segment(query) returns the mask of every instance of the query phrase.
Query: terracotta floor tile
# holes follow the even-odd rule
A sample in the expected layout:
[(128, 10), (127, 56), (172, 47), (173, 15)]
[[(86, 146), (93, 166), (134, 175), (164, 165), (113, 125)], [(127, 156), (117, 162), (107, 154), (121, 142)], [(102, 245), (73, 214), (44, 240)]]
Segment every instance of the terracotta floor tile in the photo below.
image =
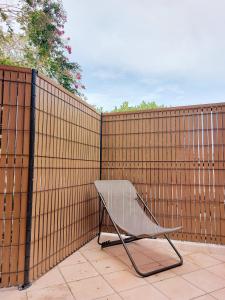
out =
[(212, 267), (207, 268), (207, 270), (217, 275), (218, 276), (223, 277), (225, 281), (225, 263), (221, 263), (221, 264), (216, 265)]
[[(136, 251), (135, 251), (131, 253), (134, 260), (138, 267), (139, 266), (140, 266), (148, 264), (154, 262), (151, 258), (147, 256), (140, 252)], [(132, 266), (132, 264), (127, 254), (126, 253), (123, 255), (117, 257), (122, 261), (127, 265), (130, 266), (128, 267)]]
[(176, 268), (172, 269), (172, 273), (173, 272), (177, 275), (181, 275), (195, 271), (201, 268), (201, 267), (189, 261), (184, 259), (183, 265)]
[(50, 287), (36, 290), (30, 291), (27, 292), (28, 300), (69, 300), (73, 300), (74, 299), (69, 289), (66, 285), (58, 285), (56, 286)]
[(201, 296), (197, 298), (193, 298), (196, 300), (214, 300), (216, 299), (208, 294), (205, 295)]
[[(199, 243), (186, 242), (182, 242), (178, 244), (180, 245), (176, 247), (179, 249), (177, 250), (182, 250), (186, 252), (193, 253), (193, 254), (195, 253), (199, 253), (197, 252), (203, 253), (207, 252), (208, 254), (208, 251), (206, 247), (205, 248), (204, 244), (201, 243), (197, 244)], [(177, 243), (174, 244), (177, 245)]]
[[(141, 246), (134, 242), (130, 242), (132, 243), (128, 243), (126, 244), (130, 252), (131, 250), (131, 252), (134, 251), (138, 251), (140, 247)], [(122, 244), (121, 247), (123, 247)]]
[(109, 258), (103, 259), (95, 261), (92, 261), (92, 264), (100, 274), (104, 274), (111, 273), (117, 271), (125, 270), (128, 268), (126, 264), (125, 264), (117, 258), (113, 257), (111, 257)]
[(142, 253), (150, 257), (153, 255), (157, 255), (158, 256), (159, 254), (163, 256), (163, 255), (170, 256), (170, 254), (173, 254), (173, 251), (171, 247), (167, 242), (159, 240), (155, 240), (145, 239), (135, 242), (136, 246), (137, 244), (136, 249), (137, 251)]
[[(159, 264), (163, 266), (168, 266), (179, 262), (179, 259), (177, 258), (171, 258), (166, 260), (160, 261), (158, 261)], [(177, 267), (178, 268), (181, 266)]]
[(13, 288), (4, 288), (0, 289), (0, 299), (3, 300), (27, 300), (27, 298), (26, 291), (20, 291), (15, 287), (11, 287)]
[(225, 288), (223, 289), (221, 289), (211, 293), (212, 296), (219, 300), (224, 300), (225, 298)]
[(96, 277), (85, 279), (78, 281), (70, 282), (69, 285), (76, 300), (90, 300), (107, 296), (114, 293), (113, 289), (112, 289), (106, 281), (100, 276), (96, 276)]
[(147, 252), (145, 252), (145, 255), (149, 257), (151, 259), (155, 261), (164, 261), (169, 259), (174, 258), (176, 257), (174, 253), (173, 252), (169, 252), (166, 250), (164, 251), (160, 249), (159, 250), (158, 252), (157, 249), (154, 249), (154, 250)]
[(63, 266), (71, 265), (79, 263), (85, 262), (87, 261), (83, 255), (78, 251), (74, 253), (61, 262), (58, 266), (60, 267)]
[(95, 238), (83, 246), (79, 249), (80, 252), (84, 252), (84, 251), (96, 248), (99, 248), (100, 247), (98, 243), (97, 242), (97, 238)]
[(65, 282), (57, 267), (56, 267), (49, 271), (44, 275), (35, 281), (29, 289), (30, 290), (38, 289), (42, 288), (49, 287), (61, 284), (64, 284)]
[(216, 259), (222, 261), (220, 262), (225, 262), (225, 253), (224, 255), (220, 254), (211, 254), (210, 256)]
[(170, 270), (168, 270), (160, 273), (158, 273), (157, 274), (147, 277), (146, 276), (146, 281), (149, 281), (147, 282), (152, 283), (163, 280), (174, 277), (177, 275)]
[(138, 300), (136, 299), (145, 300), (153, 299), (162, 300), (167, 300), (168, 298), (157, 290), (156, 288), (150, 285), (147, 285), (140, 287), (126, 291), (120, 293), (121, 297), (126, 300)]
[(180, 277), (175, 277), (160, 281), (152, 284), (160, 291), (169, 298), (175, 300), (185, 300), (194, 298), (204, 294), (204, 292), (194, 286), (185, 280)]
[(146, 253), (149, 251), (150, 252), (158, 252), (163, 254), (166, 253), (171, 254), (169, 253), (174, 253), (174, 251), (168, 242), (164, 243), (162, 243), (155, 241), (155, 245), (154, 243), (147, 247), (145, 247), (143, 246), (141, 251), (143, 251), (143, 248)]
[(152, 253), (146, 253), (136, 252), (136, 257), (140, 256), (139, 263), (141, 265), (146, 264), (146, 262), (149, 263), (155, 261), (165, 260), (162, 258), (167, 258), (171, 256), (165, 255), (165, 253), (154, 253), (155, 256), (152, 256)]
[(208, 271), (203, 269), (204, 270), (200, 270), (183, 275), (182, 277), (201, 289), (206, 292), (209, 293), (215, 290), (225, 287), (225, 280), (212, 273)]
[[(140, 271), (143, 272), (149, 272), (156, 269), (160, 267), (160, 264), (157, 262), (151, 262), (151, 263), (140, 266)], [(133, 270), (133, 272), (135, 272), (133, 268), (133, 267), (129, 269)]]
[(210, 253), (213, 254), (225, 255), (225, 246), (223, 245), (224, 246), (220, 245), (212, 245), (210, 248)]
[[(106, 251), (114, 256), (118, 256), (126, 254), (126, 252), (123, 246), (121, 245), (116, 245), (116, 246), (105, 248), (104, 251)], [(132, 253), (136, 251), (137, 246), (133, 244), (129, 244), (128, 247), (129, 251)]]
[(90, 261), (93, 261), (102, 259), (106, 258), (110, 258), (110, 255), (108, 254), (103, 250), (99, 247), (99, 248), (96, 249), (96, 248), (86, 250), (83, 252), (82, 253), (85, 258)]
[(142, 239), (134, 242), (138, 247), (139, 251), (141, 249), (147, 250), (150, 249), (154, 248), (153, 249), (157, 246), (158, 247), (164, 247), (165, 244), (166, 246), (166, 242), (162, 239), (152, 239), (144, 238), (146, 239)]
[(104, 277), (115, 290), (119, 292), (124, 290), (134, 288), (148, 283), (142, 278), (140, 278), (128, 271), (120, 271), (118, 272), (111, 273), (109, 274), (103, 275)]
[(114, 256), (124, 255), (126, 252), (123, 246), (121, 245), (114, 245), (116, 246), (106, 248), (103, 250), (110, 254)]
[(63, 275), (63, 276), (67, 282), (71, 281), (80, 280), (86, 278), (97, 276), (98, 274), (91, 264), (88, 262), (83, 262), (85, 263), (76, 264), (74, 265), (61, 267), (60, 269)]
[(204, 268), (215, 265), (219, 263), (220, 263), (220, 261), (206, 254), (202, 253), (195, 253), (186, 257), (186, 259), (187, 259), (193, 263), (194, 263)]
[[(129, 299), (141, 300), (146, 298), (150, 300), (168, 299), (177, 300), (195, 299), (202, 300), (225, 299), (225, 247), (221, 246), (205, 244), (200, 244), (188, 242), (174, 241), (175, 245), (180, 252), (184, 254), (184, 265), (152, 276), (147, 278), (140, 278), (132, 267), (128, 257), (121, 244), (120, 245), (103, 249), (97, 244), (97, 239), (95, 238), (36, 281), (32, 285), (28, 290), (21, 292), (14, 288), (4, 289), (0, 289), (0, 300), (27, 300), (32, 299), (49, 300), (53, 299), (60, 300), (68, 299), (85, 300), (95, 299), (102, 300), (108, 300)], [(175, 262), (174, 258), (176, 257), (167, 241), (162, 239), (144, 239), (127, 244), (142, 272), (147, 272), (156, 268), (162, 265), (167, 265)], [(113, 240), (118, 239), (117, 235), (103, 235), (103, 240)], [(69, 281), (72, 293), (65, 282), (64, 277)]]
[(132, 264), (127, 254), (126, 253), (124, 254), (116, 257), (118, 258), (118, 259), (129, 267), (133, 266), (132, 265)]
[(102, 298), (98, 298), (98, 300), (121, 300), (122, 299), (119, 295), (115, 294), (111, 294), (113, 295), (106, 296)]
[(184, 257), (194, 253), (193, 251), (184, 250), (179, 248), (179, 252), (183, 258)]

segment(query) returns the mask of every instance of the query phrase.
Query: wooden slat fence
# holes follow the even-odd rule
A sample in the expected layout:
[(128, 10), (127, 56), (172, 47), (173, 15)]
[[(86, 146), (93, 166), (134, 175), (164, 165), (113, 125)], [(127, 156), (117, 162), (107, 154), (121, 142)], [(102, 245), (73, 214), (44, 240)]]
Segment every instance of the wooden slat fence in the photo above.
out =
[(31, 75), (31, 70), (25, 69), (6, 67), (0, 66), (0, 287), (15, 285), (24, 281), (25, 253), (26, 231), (26, 218), (27, 202), (28, 180), (29, 146), (30, 113)]
[(95, 189), (93, 184), (94, 180), (99, 178), (99, 155), (100, 115), (87, 104), (43, 76), (39, 75), (36, 81), (36, 104), (35, 147), (32, 222), (31, 254), (30, 263), (30, 281), (43, 274), (96, 235), (98, 224), (98, 201)]
[[(179, 225), (183, 226), (182, 232), (172, 234), (174, 239), (212, 243), (225, 244), (225, 123), (225, 104), (218, 104), (174, 108), (137, 112), (104, 114), (102, 126), (102, 179), (127, 179), (132, 181), (159, 221), (161, 225), (171, 227)], [(107, 230), (111, 231), (110, 222), (106, 220)]]
[[(55, 83), (41, 75), (36, 75), (35, 90), (35, 109), (34, 156), (31, 157), (29, 146), (31, 117), (32, 71), (28, 69), (0, 66), (0, 167), (0, 282), (0, 287), (16, 285), (27, 283), (27, 277), (31, 281), (39, 277), (95, 236), (98, 228), (98, 198), (92, 181), (99, 178), (100, 154), (100, 115), (84, 102)], [(32, 199), (29, 199), (29, 189), (32, 179), (29, 175), (29, 162), (33, 158), (33, 188)], [(26, 214), (30, 202), (32, 206), (32, 214), (29, 220)], [(26, 255), (28, 260), (28, 270), (26, 263)], [(27, 239), (31, 230), (30, 241)], [(31, 228), (27, 225), (30, 219)]]
[[(0, 287), (19, 285), (36, 279), (46, 272), (95, 236), (98, 230), (98, 199), (93, 183), (102, 173), (102, 179), (130, 179), (163, 226), (183, 225), (182, 231), (173, 235), (173, 239), (225, 244), (225, 104), (205, 105), (126, 113), (99, 114), (90, 106), (52, 81), (30, 69), (0, 66)], [(110, 223), (106, 220), (106, 230), (111, 231)], [(100, 139), (100, 127), (103, 132)]]

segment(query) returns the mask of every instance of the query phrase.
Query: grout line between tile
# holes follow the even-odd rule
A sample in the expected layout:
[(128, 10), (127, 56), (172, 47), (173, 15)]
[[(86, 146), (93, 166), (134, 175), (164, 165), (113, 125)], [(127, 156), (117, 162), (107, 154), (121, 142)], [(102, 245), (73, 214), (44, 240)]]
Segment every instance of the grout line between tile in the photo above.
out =
[(204, 295), (191, 298), (190, 300), (195, 300), (196, 298), (196, 300), (203, 296), (209, 295), (210, 296), (214, 299), (217, 299), (210, 294), (211, 293), (208, 293), (204, 294)]
[[(170, 299), (168, 296), (169, 295), (167, 295), (156, 286), (152, 283), (151, 284), (149, 283), (151, 285), (164, 296), (168, 299)], [(171, 300), (172, 300), (173, 299), (171, 299)]]
[[(191, 282), (187, 280), (183, 277), (185, 274), (180, 276), (183, 278), (181, 279), (183, 279), (190, 284), (202, 291), (206, 294), (207, 294), (217, 291), (218, 289), (208, 292), (203, 290), (198, 286)], [(198, 271), (200, 270), (196, 270), (196, 271), (191, 272), (188, 274), (193, 273)], [(225, 288), (225, 284), (224, 287), (221, 289)], [(202, 270), (206, 270), (204, 269), (202, 268)]]
[[(100, 274), (96, 268), (92, 263), (92, 262), (88, 260), (93, 267), (99, 275), (101, 277), (102, 277), (103, 280), (108, 284), (109, 284), (110, 288), (111, 287), (115, 294), (116, 294), (121, 298), (119, 294), (108, 281), (104, 278), (103, 274)], [(113, 272), (110, 274), (114, 273), (116, 272)], [(110, 295), (112, 295), (111, 293)], [(101, 249), (100, 250), (101, 252)]]
[(76, 298), (72, 292), (72, 291), (68, 283), (65, 279), (64, 275), (63, 274), (58, 266), (56, 266), (58, 270), (63, 278), (64, 281), (72, 296), (74, 300), (76, 300)]
[(209, 293), (210, 296), (216, 299), (217, 299), (217, 298), (210, 294), (212, 293), (223, 290), (224, 288), (225, 290), (225, 287), (224, 287), (222, 288), (221, 288), (212, 292)]
[[(130, 288), (117, 292), (110, 283), (110, 282), (105, 279), (104, 276), (110, 274), (123, 271), (126, 271), (130, 273), (135, 276), (133, 273), (132, 266), (130, 267), (117, 256), (110, 254), (109, 256), (114, 258), (123, 263), (127, 267), (124, 270), (114, 271), (104, 274), (99, 273), (99, 272), (93, 264), (92, 261), (85, 257), (81, 251), (82, 247), (77, 251), (80, 251), (81, 256), (89, 263), (90, 263), (97, 273), (97, 275), (91, 276), (85, 278), (79, 279), (82, 280), (94, 277), (100, 276), (112, 289), (113, 293), (106, 295), (106, 297), (115, 294), (120, 298), (121, 298), (120, 292), (131, 291), (139, 287), (145, 286), (145, 284), (149, 285), (153, 287), (162, 294), (168, 299), (169, 299), (167, 295), (162, 291), (155, 286), (154, 283), (165, 281), (171, 278), (165, 278), (153, 283), (148, 282), (144, 277), (143, 279), (143, 284), (139, 286)], [(225, 278), (207, 269), (217, 265), (224, 264), (225, 262), (219, 259), (215, 258), (218, 262), (217, 262), (211, 266), (205, 267), (200, 266), (196, 263), (189, 260), (187, 260), (199, 267), (199, 269), (192, 271), (183, 273), (185, 274), (179, 274), (173, 273), (176, 275), (173, 277), (179, 277), (181, 278), (204, 293), (204, 295), (192, 298), (190, 299), (197, 299), (205, 295), (209, 295), (213, 298), (216, 299), (211, 293), (225, 289), (225, 286), (219, 289), (214, 290), (209, 292), (203, 290), (193, 283), (189, 281), (183, 277), (187, 274), (193, 273), (202, 270), (206, 270), (213, 275), (223, 279)], [(66, 280), (61, 270), (63, 268), (71, 265), (67, 265), (63, 266), (56, 265), (56, 267), (60, 273), (63, 279), (65, 284), (69, 290), (73, 298), (73, 299), (77, 300), (73, 293), (68, 283), (71, 282), (78, 281), (80, 280), (66, 281)], [(216, 254), (210, 252), (210, 246), (202, 244), (207, 249), (208, 247), (209, 253), (201, 252), (201, 248), (195, 247), (198, 249), (193, 250), (193, 254), (196, 253), (204, 254), (210, 257)], [(98, 248), (93, 245), (89, 248), (84, 250), (85, 251), (96, 249), (100, 251), (102, 250)], [(174, 241), (178, 246), (184, 244), (190, 245), (190, 242), (184, 242), (180, 243), (180, 242)], [(52, 286), (44, 287), (41, 289), (45, 289), (63, 284), (58, 284)], [(147, 256), (145, 253), (139, 250), (135, 249), (135, 251)], [(85, 262), (78, 262), (72, 265), (80, 264), (84, 264)], [(29, 299), (27, 290), (25, 294), (27, 300)], [(183, 255), (184, 258), (192, 254), (191, 252), (186, 255)], [(159, 238), (157, 242), (164, 243), (164, 240), (159, 240)], [(213, 249), (224, 247), (224, 246), (219, 247), (216, 245)], [(162, 261), (154, 261), (151, 263), (159, 263)], [(93, 298), (96, 299), (100, 299), (103, 297)], [(98, 260), (102, 260), (105, 258), (101, 258)], [(200, 246), (197, 242), (196, 245)], [(147, 264), (143, 264), (143, 266)]]

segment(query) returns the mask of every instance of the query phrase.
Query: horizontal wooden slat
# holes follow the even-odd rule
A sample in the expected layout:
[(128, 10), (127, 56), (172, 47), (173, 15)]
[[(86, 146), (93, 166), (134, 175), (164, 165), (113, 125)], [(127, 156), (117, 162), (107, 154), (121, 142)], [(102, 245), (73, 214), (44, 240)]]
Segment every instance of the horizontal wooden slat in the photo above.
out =
[[(163, 226), (172, 226), (183, 225), (182, 231), (171, 236), (176, 239), (225, 244), (224, 233), (224, 199), (225, 177), (224, 165), (225, 133), (225, 103), (159, 109), (134, 112), (111, 113), (103, 114), (102, 137), (102, 179), (128, 179), (133, 182), (139, 192), (148, 203), (153, 212)], [(106, 228), (112, 230), (110, 224), (106, 220)]]
[(26, 227), (26, 216), (27, 198), (28, 176), (29, 144), (30, 97), (31, 83), (31, 69), (4, 66), (0, 66), (0, 179), (0, 272), (0, 287), (5, 287), (15, 285), (22, 284), (24, 279), (24, 267)]
[(31, 250), (30, 267), (30, 279), (34, 280), (58, 263), (96, 235), (97, 231), (98, 207), (97, 195), (93, 185), (94, 180), (99, 178), (100, 126), (100, 115), (86, 103), (42, 75), (38, 75), (36, 87), (36, 117), (34, 173)]

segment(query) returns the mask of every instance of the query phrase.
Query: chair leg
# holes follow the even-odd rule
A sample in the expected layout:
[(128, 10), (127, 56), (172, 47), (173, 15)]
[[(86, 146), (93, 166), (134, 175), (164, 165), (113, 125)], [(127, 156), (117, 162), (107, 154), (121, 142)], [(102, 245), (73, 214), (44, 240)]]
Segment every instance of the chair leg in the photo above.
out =
[(147, 272), (141, 272), (137, 266), (127, 246), (118, 230), (118, 228), (116, 228), (117, 233), (130, 260), (136, 272), (142, 277), (146, 277), (174, 268), (182, 265), (183, 263), (183, 258), (175, 247), (171, 240), (165, 235), (166, 238), (175, 252), (179, 258), (179, 262), (163, 267)]
[[(104, 248), (117, 245), (122, 244), (122, 241), (120, 240), (114, 240), (112, 241), (108, 240), (104, 242), (102, 242), (101, 247)], [(139, 240), (141, 239), (136, 237), (130, 236), (132, 237), (128, 237), (123, 239), (124, 243), (129, 243), (133, 241)]]
[(171, 240), (166, 236), (166, 238), (175, 252), (179, 258), (179, 262), (163, 267), (147, 272), (141, 272), (137, 266), (126, 244), (126, 241), (122, 238), (120, 234), (118, 234), (120, 238), (121, 243), (125, 249), (126, 252), (135, 270), (141, 277), (146, 277), (174, 268), (182, 265), (183, 263), (183, 258), (175, 247)]
[(138, 268), (132, 257), (132, 256), (129, 251), (127, 246), (125, 244), (123, 245), (133, 266), (135, 270), (139, 275), (143, 277), (147, 277), (151, 275), (152, 275), (168, 270), (182, 265), (183, 263), (183, 259), (174, 245), (168, 237), (166, 237), (166, 238), (178, 256), (179, 257), (179, 261), (176, 263), (163, 267), (147, 272), (141, 272)]
[(102, 246), (102, 242), (101, 244), (100, 239), (102, 224), (104, 215), (104, 211), (105, 209), (103, 206), (101, 209), (101, 204), (100, 202), (99, 209), (99, 227), (98, 238), (97, 240), (98, 244)]
[[(100, 213), (99, 222), (100, 220), (99, 227), (98, 242), (102, 247), (103, 248), (119, 244), (122, 244), (134, 268), (137, 273), (142, 277), (146, 277), (152, 275), (171, 269), (182, 265), (183, 263), (183, 259), (182, 257), (172, 242), (166, 234), (164, 234), (165, 237), (179, 258), (179, 262), (163, 267), (147, 272), (141, 272), (137, 266), (126, 244), (130, 242), (136, 240), (140, 239), (139, 238), (133, 237), (131, 237), (123, 239), (116, 224), (111, 217), (105, 205), (104, 205), (101, 212)], [(120, 240), (114, 241), (108, 241), (101, 243), (100, 240), (101, 231), (104, 213), (105, 209), (109, 215), (111, 221), (118, 235), (119, 239)]]

